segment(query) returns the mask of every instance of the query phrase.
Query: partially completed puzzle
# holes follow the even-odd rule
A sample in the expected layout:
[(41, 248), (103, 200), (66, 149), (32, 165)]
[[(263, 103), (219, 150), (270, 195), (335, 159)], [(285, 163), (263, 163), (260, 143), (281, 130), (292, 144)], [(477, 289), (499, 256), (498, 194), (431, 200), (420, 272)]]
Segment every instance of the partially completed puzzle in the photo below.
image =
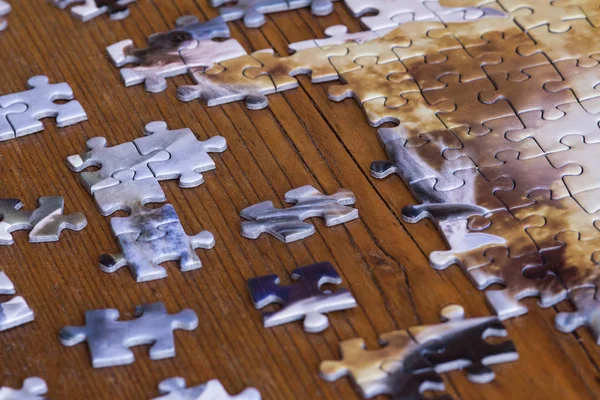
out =
[(595, 172), (599, 165), (596, 154), (600, 144), (600, 3), (596, 0), (453, 0), (396, 2), (388, 0), (344, 1), (368, 30), (350, 34), (343, 26), (328, 30), (328, 38), (290, 44), (291, 55), (278, 56), (270, 48), (216, 62), (213, 66), (185, 67), (181, 71), (190, 73), (197, 84), (178, 87), (178, 97), (185, 101), (200, 98), (211, 106), (244, 99), (248, 108), (257, 109), (268, 106), (266, 95), (298, 87), (297, 74), (310, 75), (312, 82), (340, 81), (328, 87), (329, 97), (336, 102), (351, 97), (360, 104), (370, 124), (376, 128), (388, 122), (396, 126), (379, 128), (379, 137), (390, 158), (372, 163), (372, 175), (379, 179), (395, 173), (410, 187), (419, 204), (407, 205), (402, 216), (410, 224), (429, 217), (439, 228), (450, 248), (430, 254), (431, 266), (441, 269), (457, 263), (481, 290), (497, 282), (506, 288), (485, 293), (491, 306), (502, 319), (528, 312), (519, 300), (531, 296), (539, 297), (541, 306), (548, 307), (568, 298), (576, 308), (575, 312), (557, 314), (556, 328), (568, 332), (586, 324), (600, 341), (600, 303), (596, 294), (600, 269), (600, 181)]

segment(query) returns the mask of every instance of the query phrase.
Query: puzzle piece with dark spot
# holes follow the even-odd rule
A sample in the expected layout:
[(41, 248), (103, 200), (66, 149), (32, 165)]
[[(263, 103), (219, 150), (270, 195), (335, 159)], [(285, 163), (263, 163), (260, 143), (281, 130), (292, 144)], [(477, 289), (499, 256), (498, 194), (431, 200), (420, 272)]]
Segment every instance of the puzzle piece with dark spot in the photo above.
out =
[[(58, 127), (66, 127), (87, 120), (87, 115), (79, 102), (75, 100), (73, 91), (67, 83), (50, 84), (47, 76), (34, 76), (28, 80), (27, 84), (29, 89), (25, 91), (0, 96), (0, 108), (6, 108), (24, 103), (27, 107), (25, 111), (17, 110), (5, 116), (13, 128), (16, 138), (43, 130), (43, 125), (40, 119), (50, 117), (55, 118)], [(0, 133), (4, 135), (8, 133), (2, 128), (2, 124), (0, 120)], [(63, 104), (54, 103), (59, 100), (71, 100)]]
[(241, 216), (249, 221), (242, 222), (241, 232), (242, 236), (252, 239), (256, 239), (263, 233), (267, 233), (286, 243), (303, 239), (315, 233), (314, 225), (303, 222), (306, 218), (319, 217), (324, 219), (325, 225), (329, 227), (345, 223), (358, 218), (358, 210), (349, 206), (355, 203), (355, 198), (352, 192), (342, 188), (332, 195), (325, 195), (310, 185), (288, 191), (285, 195), (285, 201), (295, 205), (289, 208), (279, 209), (275, 208), (270, 200), (246, 208), (239, 212)]
[[(34, 320), (34, 314), (24, 298), (20, 296), (17, 296), (5, 302), (0, 302), (0, 332), (25, 324)], [(12, 295), (16, 293), (15, 288), (12, 282), (4, 272), (0, 270), (0, 295)], [(0, 389), (0, 399), (2, 399), (2, 389)]]
[(108, 12), (112, 20), (121, 20), (126, 18), (131, 14), (127, 6), (127, 5), (136, 1), (137, 0), (50, 0), (54, 5), (62, 9), (64, 9), (71, 5), (75, 5), (71, 9), (72, 15), (84, 22), (86, 22)]
[(188, 388), (187, 389), (185, 379), (180, 377), (174, 377), (162, 381), (159, 385), (159, 392), (163, 395), (152, 400), (156, 400), (246, 400), (261, 400), (261, 396), (257, 389), (253, 388), (247, 388), (237, 395), (231, 396), (227, 392), (219, 380), (214, 379), (200, 385)]
[(138, 207), (136, 212), (127, 217), (114, 217), (110, 219), (111, 227), (114, 235), (117, 237), (124, 234), (133, 234), (138, 235), (137, 241), (150, 241), (163, 237), (167, 233), (158, 229), (162, 225), (174, 222), (179, 222), (179, 219), (174, 208), (171, 204), (166, 204), (160, 208), (154, 209), (143, 207)]
[[(105, 254), (100, 257), (100, 269), (111, 274), (126, 265), (138, 283), (165, 278), (167, 274), (166, 269), (158, 264), (168, 261), (179, 261), (181, 271), (189, 271), (201, 268), (202, 264), (195, 251), (196, 248), (211, 249), (215, 244), (214, 236), (209, 231), (203, 231), (193, 236), (187, 236), (179, 220), (162, 224), (155, 228), (161, 232), (152, 236), (157, 238), (150, 240), (140, 240), (140, 233), (121, 233), (117, 238), (122, 251), (122, 254)], [(147, 238), (149, 232), (143, 232)]]
[(57, 196), (46, 196), (38, 198), (38, 208), (31, 212), (22, 211), (23, 204), (18, 199), (0, 199), (0, 245), (10, 245), (14, 243), (11, 233), (18, 230), (29, 230), (29, 242), (33, 243), (37, 243), (58, 241), (62, 230), (67, 229), (77, 231), (82, 230), (87, 225), (87, 221), (85, 217), (82, 213), (75, 213), (64, 216), (64, 198)]
[(0, 387), (0, 400), (43, 400), (47, 398), (44, 395), (49, 391), (46, 382), (42, 378), (36, 377), (31, 377), (23, 380), (23, 385), (21, 389), (14, 389), (7, 387)]
[(134, 355), (128, 347), (142, 345), (151, 345), (149, 352), (152, 360), (170, 358), (175, 356), (174, 330), (181, 329), (190, 331), (196, 329), (198, 325), (198, 319), (196, 313), (190, 309), (185, 309), (176, 314), (168, 314), (163, 303), (154, 303), (136, 307), (136, 314), (137, 318), (129, 321), (118, 321), (119, 313), (118, 309), (104, 309), (87, 311), (85, 317), (86, 325), (81, 327), (69, 326), (62, 329), (59, 336), (61, 343), (65, 346), (73, 346), (87, 341), (94, 369), (95, 368), (132, 364), (135, 360)]
[(324, 290), (320, 287), (327, 284), (339, 284), (343, 281), (333, 266), (328, 261), (298, 268), (290, 273), (294, 283), (287, 285), (280, 285), (280, 278), (276, 275), (269, 275), (248, 279), (248, 286), (255, 308), (260, 309), (274, 303), (280, 304), (282, 308), (274, 312), (263, 312), (264, 327), (271, 327), (303, 319), (304, 330), (308, 332), (321, 332), (329, 326), (329, 321), (325, 313), (356, 307), (356, 301), (350, 292), (346, 289), (339, 289), (334, 291)]

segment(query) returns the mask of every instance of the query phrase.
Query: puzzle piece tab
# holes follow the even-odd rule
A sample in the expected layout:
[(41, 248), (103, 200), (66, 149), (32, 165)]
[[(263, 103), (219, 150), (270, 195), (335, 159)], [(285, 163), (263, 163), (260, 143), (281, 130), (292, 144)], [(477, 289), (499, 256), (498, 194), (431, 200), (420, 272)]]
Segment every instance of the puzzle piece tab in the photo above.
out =
[(23, 380), (23, 385), (21, 389), (14, 389), (7, 387), (0, 387), (0, 400), (43, 400), (47, 398), (44, 395), (49, 391), (46, 382), (42, 378), (36, 377), (31, 377)]
[(261, 396), (257, 389), (253, 388), (247, 388), (237, 395), (231, 396), (227, 392), (219, 380), (215, 379), (209, 381), (204, 384), (189, 388), (186, 387), (185, 379), (180, 377), (174, 377), (162, 381), (159, 385), (159, 392), (163, 395), (152, 400), (261, 400)]

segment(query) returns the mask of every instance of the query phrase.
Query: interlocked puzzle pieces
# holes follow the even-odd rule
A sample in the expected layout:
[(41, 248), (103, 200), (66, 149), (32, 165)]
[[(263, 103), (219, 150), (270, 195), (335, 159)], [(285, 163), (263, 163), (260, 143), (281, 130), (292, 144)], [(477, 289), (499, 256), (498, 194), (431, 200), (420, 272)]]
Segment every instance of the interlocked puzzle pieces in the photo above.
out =
[(186, 389), (186, 383), (184, 378), (178, 377), (174, 377), (162, 381), (159, 385), (159, 392), (164, 395), (153, 399), (154, 400), (261, 400), (261, 396), (257, 389), (253, 388), (247, 388), (239, 394), (234, 396), (229, 395), (219, 380), (214, 379), (200, 385)]
[(511, 340), (491, 344), (485, 340), (490, 337), (504, 337), (508, 334), (498, 317), (484, 317), (464, 319), (464, 310), (459, 305), (446, 306), (442, 311), (442, 319), (446, 321), (442, 324), (418, 326), (386, 333), (380, 336), (381, 349), (375, 350), (367, 350), (363, 339), (350, 339), (340, 343), (342, 361), (323, 361), (320, 366), (321, 376), (328, 381), (334, 381), (346, 375), (349, 375), (364, 397), (369, 398), (383, 394), (398, 398), (421, 399), (424, 391), (432, 390), (441, 391), (445, 387), (439, 373), (462, 369), (467, 372), (469, 380), (479, 383), (486, 383), (494, 380), (494, 373), (489, 366), (494, 364), (518, 360), (518, 354)]
[(350, 292), (346, 289), (340, 289), (334, 292), (322, 290), (321, 286), (328, 284), (339, 284), (343, 281), (331, 263), (324, 262), (294, 269), (291, 276), (295, 283), (286, 286), (280, 285), (280, 278), (276, 275), (269, 275), (253, 278), (248, 281), (248, 285), (254, 305), (258, 309), (274, 303), (280, 304), (282, 307), (279, 311), (263, 313), (264, 327), (271, 327), (302, 319), (304, 319), (304, 330), (308, 332), (321, 332), (329, 326), (329, 322), (325, 313), (356, 307), (356, 301)]
[(11, 8), (10, 4), (3, 0), (0, 0), (0, 31), (5, 30), (8, 25), (7, 21), (2, 17), (6, 15), (11, 12)]
[[(179, 259), (181, 271), (195, 270), (203, 266), (195, 252), (196, 248), (211, 249), (215, 243), (214, 237), (209, 231), (203, 231), (193, 236), (187, 236), (174, 208), (168, 204), (158, 209), (147, 208), (144, 204), (167, 201), (159, 181), (165, 179), (179, 179), (180, 187), (194, 187), (204, 182), (201, 172), (215, 169), (215, 164), (207, 153), (224, 151), (227, 147), (226, 140), (219, 135), (200, 142), (190, 129), (169, 130), (166, 122), (156, 121), (146, 125), (144, 137), (112, 147), (106, 147), (106, 140), (100, 137), (89, 139), (87, 143), (88, 151), (82, 154), (69, 156), (67, 162), (73, 171), (81, 172), (81, 181), (94, 197), (99, 211), (104, 215), (110, 215), (119, 210), (127, 211), (131, 216), (111, 219), (111, 226), (122, 250), (122, 254), (106, 254), (101, 257), (99, 266), (103, 271), (111, 273), (125, 266), (129, 268), (138, 283), (166, 277), (168, 272), (158, 264)], [(101, 168), (91, 172), (83, 170), (92, 166)]]
[(327, 227), (345, 223), (358, 218), (358, 210), (348, 206), (355, 203), (355, 196), (348, 190), (342, 189), (331, 195), (325, 195), (310, 185), (288, 191), (285, 195), (285, 201), (295, 206), (284, 209), (276, 209), (271, 201), (266, 201), (246, 208), (239, 212), (241, 216), (249, 221), (242, 222), (241, 232), (244, 237), (256, 239), (263, 233), (267, 233), (286, 243), (303, 239), (315, 233), (314, 225), (303, 222), (306, 218), (317, 217), (324, 218)]
[[(0, 303), (0, 331), (2, 331), (30, 322), (34, 320), (34, 314), (23, 297), (17, 296), (6, 302)], [(0, 295), (12, 295), (16, 293), (15, 288), (12, 282), (4, 272), (0, 270)], [(2, 392), (0, 389), (0, 399), (2, 399)]]
[(87, 340), (90, 351), (93, 368), (132, 364), (135, 360), (134, 355), (128, 348), (133, 346), (144, 345), (152, 345), (149, 351), (151, 359), (155, 360), (173, 357), (175, 356), (175, 347), (173, 331), (179, 329), (190, 331), (196, 329), (198, 325), (198, 319), (196, 313), (190, 309), (185, 309), (176, 314), (168, 314), (162, 302), (135, 307), (138, 318), (130, 321), (118, 321), (119, 311), (115, 309), (106, 309), (87, 311), (85, 317), (86, 325), (82, 327), (67, 326), (61, 330), (59, 335), (61, 343), (66, 346), (73, 346)]
[[(51, 84), (46, 76), (34, 76), (28, 80), (29, 90), (22, 92), (4, 95), (0, 96), (0, 140), (7, 140), (37, 132), (43, 130), (43, 124), (38, 120), (48, 117), (56, 118), (57, 127), (66, 127), (87, 120), (87, 115), (79, 102), (74, 100), (74, 94), (71, 88), (67, 83)], [(58, 100), (72, 100), (61, 105), (54, 102)]]
[(71, 5), (78, 4), (71, 8), (72, 15), (84, 22), (86, 22), (103, 14), (109, 13), (111, 20), (121, 20), (129, 16), (130, 13), (127, 5), (136, 1), (137, 0), (48, 0), (54, 5), (62, 9), (66, 8)]
[(31, 377), (23, 380), (23, 385), (21, 389), (14, 389), (7, 387), (0, 387), (0, 400), (43, 400), (47, 398), (43, 396), (49, 392), (45, 381), (38, 377)]
[(38, 198), (38, 208), (31, 212), (23, 211), (21, 209), (23, 205), (20, 200), (14, 199), (0, 199), (0, 245), (10, 245), (14, 243), (11, 233), (18, 230), (30, 230), (29, 241), (35, 243), (58, 241), (62, 230), (67, 229), (78, 231), (83, 229), (87, 224), (85, 216), (81, 213), (76, 213), (65, 216), (63, 215), (64, 207), (64, 198), (56, 196), (47, 196)]

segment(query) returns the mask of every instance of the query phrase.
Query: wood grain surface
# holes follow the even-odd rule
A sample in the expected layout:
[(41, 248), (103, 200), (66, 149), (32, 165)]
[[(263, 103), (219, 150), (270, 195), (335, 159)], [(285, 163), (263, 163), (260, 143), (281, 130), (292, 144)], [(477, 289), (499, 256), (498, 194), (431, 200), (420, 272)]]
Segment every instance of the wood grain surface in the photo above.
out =
[[(105, 15), (85, 24), (42, 0), (13, 0), (8, 29), (0, 34), (0, 94), (24, 90), (28, 77), (44, 73), (54, 82), (67, 81), (88, 113), (89, 121), (60, 130), (51, 119), (43, 132), (0, 144), (0, 197), (20, 198), (30, 210), (39, 196), (64, 195), (67, 212), (83, 211), (89, 224), (83, 232), (64, 231), (59, 243), (29, 244), (26, 231), (14, 233), (15, 245), (0, 247), (0, 264), (36, 313), (35, 322), (0, 333), (1, 365), (0, 386), (20, 387), (24, 378), (37, 375), (47, 380), (51, 399), (147, 399), (158, 395), (157, 384), (170, 376), (183, 376), (193, 385), (218, 377), (232, 395), (251, 385), (259, 388), (265, 400), (294, 399), (359, 399), (348, 378), (330, 384), (318, 378), (319, 361), (339, 358), (338, 342), (360, 336), (373, 348), (380, 333), (424, 323), (437, 323), (440, 308), (451, 303), (464, 304), (468, 316), (490, 315), (482, 292), (477, 291), (456, 266), (438, 273), (428, 265), (428, 252), (445, 247), (434, 227), (428, 222), (411, 225), (401, 222), (400, 208), (415, 201), (397, 176), (378, 181), (369, 176), (369, 163), (386, 155), (354, 100), (335, 103), (327, 100), (327, 84), (313, 84), (304, 76), (298, 89), (270, 96), (270, 108), (250, 112), (240, 103), (208, 108), (199, 101), (184, 104), (175, 98), (176, 86), (192, 83), (187, 75), (171, 79), (167, 91), (157, 94), (146, 93), (142, 85), (126, 89), (105, 53), (105, 46), (130, 37), (140, 46), (151, 33), (171, 29), (177, 16), (195, 14), (203, 21), (218, 15), (205, 0), (140, 0), (131, 7), (131, 16), (123, 21), (110, 21)], [(215, 234), (217, 244), (213, 250), (198, 250), (204, 269), (180, 274), (176, 263), (168, 263), (169, 278), (137, 285), (126, 268), (110, 275), (97, 269), (99, 255), (120, 250), (105, 217), (100, 216), (91, 197), (64, 163), (67, 156), (84, 150), (86, 139), (104, 135), (112, 145), (142, 136), (145, 123), (163, 119), (173, 128), (190, 127), (201, 139), (220, 134), (228, 140), (229, 150), (213, 157), (217, 170), (205, 173), (205, 184), (194, 189), (180, 189), (175, 180), (161, 183), (189, 235), (205, 228)], [(459, 399), (584, 399), (600, 397), (599, 348), (585, 328), (573, 334), (561, 334), (552, 327), (555, 313), (571, 307), (564, 303), (555, 308), (542, 309), (528, 299), (529, 314), (505, 322), (521, 356), (518, 362), (494, 366), (498, 378), (491, 384), (471, 384), (461, 372), (443, 374), (449, 393)], [(131, 318), (135, 305), (163, 301), (171, 313), (189, 307), (197, 312), (201, 325), (194, 332), (176, 331), (177, 357), (151, 362), (145, 346), (133, 348), (137, 360), (133, 365), (93, 370), (86, 344), (67, 349), (58, 342), (58, 332), (65, 325), (83, 325), (86, 309), (119, 308), (123, 319)], [(280, 274), (286, 283), (291, 269), (318, 261), (332, 261), (358, 302), (359, 308), (330, 314), (331, 328), (320, 334), (305, 333), (300, 322), (269, 329), (262, 328), (261, 313), (253, 308), (246, 286), (246, 279), (269, 273)], [(343, 186), (355, 192), (361, 219), (329, 229), (316, 218), (317, 234), (289, 246), (263, 234), (257, 241), (241, 237), (239, 210), (266, 199), (282, 206), (284, 192), (307, 183), (329, 193)], [(233, 36), (249, 51), (272, 47), (285, 55), (288, 43), (322, 36), (327, 26), (344, 22), (355, 32), (360, 26), (339, 1), (330, 17), (313, 17), (307, 9), (270, 15), (261, 29), (247, 29), (240, 23), (230, 23)]]

